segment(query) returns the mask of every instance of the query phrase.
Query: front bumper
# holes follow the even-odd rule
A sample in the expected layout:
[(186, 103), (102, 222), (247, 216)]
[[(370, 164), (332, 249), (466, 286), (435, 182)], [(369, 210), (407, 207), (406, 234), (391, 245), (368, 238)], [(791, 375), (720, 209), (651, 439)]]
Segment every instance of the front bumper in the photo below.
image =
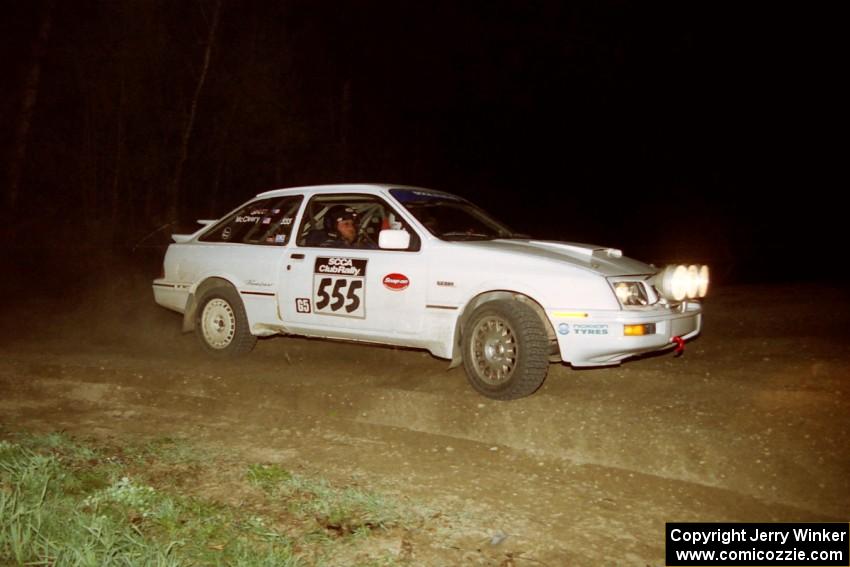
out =
[[(673, 337), (680, 337), (686, 340), (695, 336), (700, 332), (702, 324), (702, 305), (697, 302), (687, 302), (676, 308), (660, 308), (636, 311), (593, 311), (581, 312), (561, 310), (549, 310), (548, 315), (556, 334), (561, 360), (575, 366), (597, 366), (614, 365), (629, 357), (645, 353), (674, 348)], [(655, 324), (654, 333), (641, 336), (625, 336), (624, 325)]]

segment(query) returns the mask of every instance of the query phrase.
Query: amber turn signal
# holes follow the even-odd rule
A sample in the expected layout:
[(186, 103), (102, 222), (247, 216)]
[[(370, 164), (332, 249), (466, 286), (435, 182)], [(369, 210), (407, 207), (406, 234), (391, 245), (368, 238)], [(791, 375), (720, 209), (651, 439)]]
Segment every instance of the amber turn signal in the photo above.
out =
[(624, 336), (642, 336), (646, 335), (655, 334), (655, 326), (654, 322), (649, 324), (624, 325)]

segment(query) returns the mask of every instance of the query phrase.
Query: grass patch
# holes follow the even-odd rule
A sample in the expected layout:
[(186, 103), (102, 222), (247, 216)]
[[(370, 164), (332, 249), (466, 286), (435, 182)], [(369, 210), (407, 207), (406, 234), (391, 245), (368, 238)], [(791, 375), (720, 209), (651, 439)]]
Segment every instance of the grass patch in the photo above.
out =
[(275, 493), (277, 488), (284, 485), (292, 479), (293, 475), (279, 465), (275, 464), (252, 464), (247, 467), (246, 479), (252, 484), (268, 493)]
[(352, 536), (361, 537), (376, 529), (388, 529), (409, 520), (395, 503), (378, 494), (350, 487), (338, 488), (323, 479), (315, 479), (292, 473), (275, 464), (248, 466), (247, 480), (285, 506), (289, 512), (301, 520), (313, 519), (318, 527), (332, 536)]
[[(229, 464), (183, 440), (162, 438), (139, 445), (106, 446), (95, 442), (82, 442), (59, 433), (39, 436), (6, 434), (7, 440), (0, 441), (0, 565), (86, 566), (91, 565), (264, 565), (286, 567), (322, 564), (339, 553), (344, 546), (370, 537), (374, 531), (404, 526), (406, 515), (395, 503), (367, 491), (349, 487), (336, 487), (327, 481), (295, 474), (275, 464)], [(247, 506), (233, 506), (183, 490), (174, 477), (198, 478), (199, 474), (226, 476), (225, 483), (238, 483), (231, 489), (261, 497)], [(351, 564), (390, 565), (395, 563), (384, 555)], [(234, 466), (243, 467), (244, 475), (226, 475)]]

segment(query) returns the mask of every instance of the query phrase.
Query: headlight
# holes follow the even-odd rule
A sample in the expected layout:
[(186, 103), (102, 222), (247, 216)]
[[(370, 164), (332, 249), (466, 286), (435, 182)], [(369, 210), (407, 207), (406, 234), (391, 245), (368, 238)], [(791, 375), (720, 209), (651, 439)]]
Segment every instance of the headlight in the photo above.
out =
[(614, 284), (614, 291), (622, 306), (634, 306), (647, 305), (648, 301), (645, 289), (640, 282), (618, 282)]
[(661, 295), (670, 300), (679, 302), (687, 298), (704, 297), (707, 293), (709, 281), (709, 270), (707, 266), (687, 265), (671, 265), (666, 267), (653, 278), (652, 282)]

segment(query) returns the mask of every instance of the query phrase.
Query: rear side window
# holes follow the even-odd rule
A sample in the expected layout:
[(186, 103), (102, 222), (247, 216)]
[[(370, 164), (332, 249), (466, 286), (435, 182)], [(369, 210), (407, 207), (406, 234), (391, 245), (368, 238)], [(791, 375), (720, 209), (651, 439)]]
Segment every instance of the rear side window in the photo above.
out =
[(288, 241), (292, 232), (294, 221), (303, 197), (296, 196), (277, 197), (253, 201), (226, 218), (216, 224), (198, 239), (203, 242), (224, 242), (265, 245), (285, 245)]

